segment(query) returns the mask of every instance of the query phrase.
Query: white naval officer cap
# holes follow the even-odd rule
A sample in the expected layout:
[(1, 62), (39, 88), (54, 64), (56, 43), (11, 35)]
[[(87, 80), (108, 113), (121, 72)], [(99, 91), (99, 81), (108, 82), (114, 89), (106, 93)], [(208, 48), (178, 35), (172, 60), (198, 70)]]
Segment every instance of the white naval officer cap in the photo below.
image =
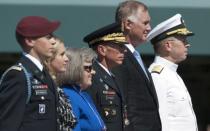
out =
[(153, 29), (148, 35), (147, 37), (147, 41), (151, 41), (152, 44), (154, 44), (168, 37), (175, 35), (187, 36), (191, 36), (195, 34), (194, 33), (188, 30), (185, 25), (184, 20), (182, 18), (181, 14), (177, 14), (172, 17), (162, 22), (155, 27)]

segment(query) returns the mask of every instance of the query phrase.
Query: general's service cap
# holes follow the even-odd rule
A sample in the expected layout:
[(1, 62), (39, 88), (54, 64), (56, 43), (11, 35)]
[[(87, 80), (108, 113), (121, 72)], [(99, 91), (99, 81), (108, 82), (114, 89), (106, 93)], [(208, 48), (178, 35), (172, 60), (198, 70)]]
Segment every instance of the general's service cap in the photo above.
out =
[(113, 23), (111, 24), (110, 24), (101, 28), (96, 30), (84, 37), (84, 42), (88, 43), (90, 47), (97, 44), (104, 42), (110, 42), (119, 44), (123, 44), (127, 43), (125, 39), (125, 37), (121, 30), (121, 27), (119, 23)]

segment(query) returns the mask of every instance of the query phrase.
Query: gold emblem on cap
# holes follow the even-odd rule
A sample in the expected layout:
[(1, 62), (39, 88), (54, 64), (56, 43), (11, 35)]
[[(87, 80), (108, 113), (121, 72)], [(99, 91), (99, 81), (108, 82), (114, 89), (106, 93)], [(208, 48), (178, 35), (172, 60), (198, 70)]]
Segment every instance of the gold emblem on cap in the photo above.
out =
[(170, 35), (175, 34), (186, 35), (191, 33), (193, 32), (191, 32), (186, 28), (179, 28), (181, 29), (177, 29), (167, 33), (165, 34)]
[(92, 44), (100, 41), (109, 41), (122, 42), (126, 42), (125, 38), (123, 34), (124, 33), (111, 33), (113, 34), (109, 34), (99, 38), (93, 40), (88, 43)]

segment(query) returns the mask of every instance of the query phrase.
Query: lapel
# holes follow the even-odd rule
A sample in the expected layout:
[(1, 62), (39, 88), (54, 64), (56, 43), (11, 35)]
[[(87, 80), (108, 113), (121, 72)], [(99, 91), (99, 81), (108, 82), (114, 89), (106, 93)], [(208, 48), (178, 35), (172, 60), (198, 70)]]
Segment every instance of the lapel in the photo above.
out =
[(27, 69), (27, 72), (28, 70), (31, 74), (33, 78), (34, 77), (39, 80), (44, 84), (47, 84), (50, 90), (52, 90), (54, 93), (56, 89), (54, 88), (56, 87), (48, 72), (45, 73), (45, 74), (41, 71), (39, 69), (31, 60), (24, 56), (18, 61)]
[(148, 76), (150, 80), (150, 88), (151, 92), (153, 95), (153, 97), (156, 103), (158, 108), (159, 108), (159, 104), (158, 100), (157, 95), (153, 81), (150, 73), (148, 73)]
[(30, 75), (34, 75), (32, 76), (36, 78), (39, 80), (44, 83), (46, 83), (45, 76), (44, 75), (38, 68), (31, 60), (24, 56), (20, 59), (20, 61), (18, 62), (22, 63), (22, 64), (27, 70), (28, 71), (32, 74)]
[(140, 74), (142, 77), (143, 75), (145, 82), (146, 80), (147, 87), (150, 93), (152, 94), (153, 98), (157, 105), (158, 107), (158, 101), (156, 92), (154, 86), (150, 73), (149, 74), (148, 70), (146, 70), (149, 78), (149, 81), (143, 70), (136, 59), (133, 55), (131, 51), (128, 49), (127, 50), (126, 57), (127, 61), (129, 61), (133, 64)]
[(94, 62), (93, 65), (93, 67), (96, 72), (96, 74), (94, 75), (96, 75), (98, 79), (102, 79), (104, 82), (106, 84), (111, 88), (115, 90), (118, 94), (120, 94), (119, 90), (115, 82), (114, 83), (114, 79), (101, 67), (98, 63), (99, 62)]
[(129, 49), (127, 49), (126, 56), (128, 58), (124, 58), (126, 59), (132, 63), (141, 75), (141, 76), (145, 77), (144, 78), (147, 82), (148, 84), (149, 81), (142, 68), (132, 53)]

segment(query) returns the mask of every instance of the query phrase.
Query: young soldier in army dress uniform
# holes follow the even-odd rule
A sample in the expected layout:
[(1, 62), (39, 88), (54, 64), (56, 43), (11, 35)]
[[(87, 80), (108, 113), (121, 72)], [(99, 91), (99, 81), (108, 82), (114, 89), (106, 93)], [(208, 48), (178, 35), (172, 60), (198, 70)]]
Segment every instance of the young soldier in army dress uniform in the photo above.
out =
[(42, 65), (43, 61), (52, 56), (53, 52), (53, 45), (55, 44), (55, 40), (52, 34), (59, 26), (60, 22), (56, 21), (52, 22), (43, 17), (37, 16), (27, 16), (22, 19), (17, 25), (16, 30), (16, 38), (23, 50), (23, 55), (21, 59), (17, 63), (17, 64), (8, 69), (3, 75), (0, 81), (0, 130), (3, 131), (57, 131), (56, 119), (57, 115), (56, 111), (57, 97), (56, 88), (49, 74), (44, 70)]
[[(110, 71), (110, 69), (120, 64), (122, 64), (124, 57), (125, 48), (123, 44), (125, 44), (125, 38), (121, 32), (120, 31), (120, 27), (118, 23), (114, 23), (109, 25), (95, 31), (91, 33), (84, 38), (84, 41), (88, 43), (91, 48), (93, 48), (98, 55), (98, 59), (93, 63), (93, 68), (96, 72), (96, 73), (93, 77), (93, 81), (92, 86), (93, 87), (89, 88), (89, 91), (92, 96), (97, 108), (101, 115), (107, 127), (107, 131), (123, 131), (124, 126), (123, 121), (125, 120), (126, 112), (124, 109), (125, 106), (123, 93), (119, 86), (115, 83), (115, 77)], [(123, 117), (124, 114), (124, 119)]]

